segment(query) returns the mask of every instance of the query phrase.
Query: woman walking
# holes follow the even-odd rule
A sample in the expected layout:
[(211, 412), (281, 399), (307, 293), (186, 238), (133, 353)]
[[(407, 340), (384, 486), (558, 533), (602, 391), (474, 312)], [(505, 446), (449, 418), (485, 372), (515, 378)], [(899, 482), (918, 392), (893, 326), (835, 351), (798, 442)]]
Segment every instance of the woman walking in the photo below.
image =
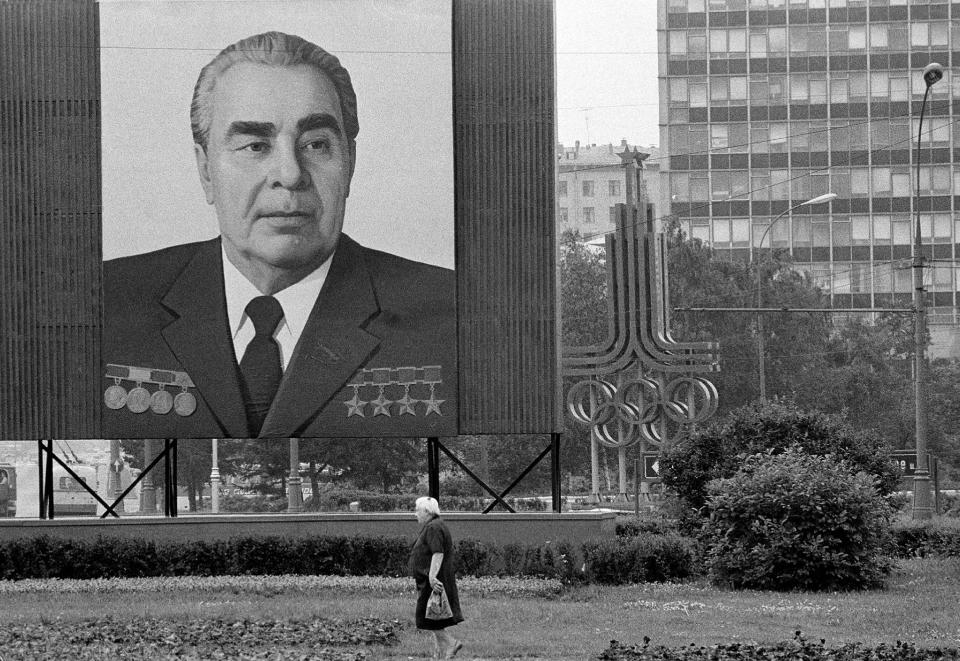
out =
[[(459, 603), (455, 574), (452, 537), (447, 527), (441, 518), (438, 501), (430, 497), (417, 498), (415, 506), (415, 514), (420, 526), (420, 532), (410, 554), (409, 568), (416, 581), (418, 596), (416, 607), (416, 625), (418, 629), (432, 630), (435, 636), (436, 649), (434, 659), (452, 659), (462, 647), (462, 642), (448, 632), (447, 628), (463, 621)], [(432, 593), (445, 591), (452, 615), (444, 619), (432, 619), (427, 616), (427, 603)]]

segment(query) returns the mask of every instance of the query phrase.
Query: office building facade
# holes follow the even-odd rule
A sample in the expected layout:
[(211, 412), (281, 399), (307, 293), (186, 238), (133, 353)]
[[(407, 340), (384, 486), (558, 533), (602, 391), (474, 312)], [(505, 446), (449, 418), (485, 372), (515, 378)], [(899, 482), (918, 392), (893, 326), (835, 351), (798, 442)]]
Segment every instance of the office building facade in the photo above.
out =
[[(960, 62), (960, 3), (941, 0), (658, 0), (660, 115), (663, 182), (670, 209), (693, 238), (700, 238), (731, 259), (748, 260), (772, 247), (789, 251), (797, 269), (808, 271), (829, 295), (834, 308), (910, 307), (912, 292), (911, 261), (915, 214), (919, 210), (925, 254), (934, 260), (925, 272), (932, 332), (942, 355), (951, 354), (956, 334), (960, 247), (960, 79), (950, 74), (953, 62)], [(917, 201), (916, 146), (919, 115), (925, 87), (920, 71), (931, 61), (944, 65), (945, 77), (932, 88), (924, 119)], [(833, 203), (796, 208), (772, 227), (762, 247), (757, 245), (772, 219), (795, 204), (829, 192), (838, 194)]]

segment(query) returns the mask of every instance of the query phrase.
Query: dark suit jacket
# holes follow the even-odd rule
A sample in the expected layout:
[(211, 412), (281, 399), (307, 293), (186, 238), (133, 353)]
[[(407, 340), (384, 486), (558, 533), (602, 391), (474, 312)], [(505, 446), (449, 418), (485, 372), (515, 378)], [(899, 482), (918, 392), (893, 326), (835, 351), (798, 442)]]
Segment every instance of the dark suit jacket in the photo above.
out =
[[(302, 437), (444, 436), (457, 434), (455, 272), (367, 249), (343, 234), (322, 289), (285, 373), (259, 438)], [(105, 262), (104, 267), (104, 329), (102, 347), (105, 390), (117, 381), (105, 375), (108, 364), (158, 371), (187, 373), (194, 386), (186, 389), (196, 397), (197, 410), (188, 416), (149, 410), (138, 414), (126, 407), (112, 409), (101, 403), (105, 438), (250, 438), (225, 303), (220, 238)], [(405, 407), (395, 401), (405, 394), (419, 402)], [(119, 382), (127, 392), (137, 385), (130, 379)], [(141, 384), (151, 393), (160, 388), (156, 383)], [(171, 395), (179, 393), (182, 387), (166, 386)]]

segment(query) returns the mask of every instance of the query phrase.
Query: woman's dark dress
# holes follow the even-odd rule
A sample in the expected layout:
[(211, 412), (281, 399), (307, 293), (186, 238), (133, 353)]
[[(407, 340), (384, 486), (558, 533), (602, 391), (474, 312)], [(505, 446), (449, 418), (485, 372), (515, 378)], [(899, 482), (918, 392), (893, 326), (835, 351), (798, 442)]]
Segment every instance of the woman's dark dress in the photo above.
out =
[[(417, 540), (412, 549), (409, 561), (409, 569), (416, 581), (418, 596), (416, 607), (416, 628), (433, 630), (445, 628), (463, 621), (455, 579), (455, 572), (452, 537), (444, 522), (439, 517), (435, 517), (423, 525)], [(437, 578), (443, 583), (452, 612), (452, 617), (442, 620), (432, 620), (425, 617), (426, 605), (432, 590), (429, 580), (429, 570), (433, 553), (443, 553), (443, 558)]]

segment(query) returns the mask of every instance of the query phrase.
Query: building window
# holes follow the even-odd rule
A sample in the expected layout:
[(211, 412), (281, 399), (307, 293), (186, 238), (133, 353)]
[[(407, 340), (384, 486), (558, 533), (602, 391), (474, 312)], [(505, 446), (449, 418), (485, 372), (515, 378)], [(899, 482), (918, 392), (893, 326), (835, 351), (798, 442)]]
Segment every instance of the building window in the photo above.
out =
[(851, 263), (849, 266), (849, 289), (850, 293), (870, 293), (871, 285), (870, 263)]
[(877, 244), (884, 243), (889, 244), (891, 237), (891, 233), (890, 216), (886, 215), (877, 215), (872, 218), (873, 236), (874, 240)]
[(870, 27), (870, 47), (874, 49), (886, 49), (888, 46), (888, 25), (884, 24), (872, 24)]
[(849, 28), (848, 39), (848, 47), (852, 50), (861, 50), (866, 48), (866, 26), (861, 25), (859, 26), (852, 26)]
[(851, 216), (851, 240), (853, 245), (870, 245), (870, 232), (871, 220), (869, 216)]
[(873, 285), (875, 293), (888, 293), (892, 291), (893, 273), (893, 265), (888, 263), (876, 263), (874, 267)]
[(686, 78), (674, 78), (669, 81), (670, 97), (670, 102), (681, 103), (686, 103), (688, 100), (688, 91)]
[(595, 220), (594, 207), (583, 207), (583, 220), (584, 224), (594, 224)]
[(669, 33), (669, 46), (670, 54), (675, 55), (682, 55), (687, 53), (687, 36), (685, 31), (677, 30), (671, 30)]
[(711, 136), (711, 142), (710, 146), (711, 150), (724, 149), (728, 147), (728, 126), (724, 124), (714, 124), (710, 126)]
[(616, 225), (617, 219), (617, 210), (616, 206), (610, 206), (609, 211), (609, 221), (611, 225)]
[(585, 197), (594, 197), (595, 193), (595, 182), (591, 180), (584, 180), (582, 183), (582, 195)]
[(609, 180), (608, 183), (610, 196), (621, 196), (621, 182), (618, 180)]
[(561, 223), (566, 224), (569, 222), (569, 213), (568, 208), (564, 207), (560, 207), (559, 212), (560, 219)]
[(561, 197), (566, 197), (568, 192), (568, 182), (565, 180), (559, 180), (558, 183), (558, 195)]
[(911, 24), (911, 45), (915, 47), (925, 47), (930, 44), (929, 35), (929, 23), (919, 22)]
[(741, 54), (746, 52), (746, 31), (743, 29), (731, 29), (728, 34), (728, 51), (734, 53), (739, 53)]

